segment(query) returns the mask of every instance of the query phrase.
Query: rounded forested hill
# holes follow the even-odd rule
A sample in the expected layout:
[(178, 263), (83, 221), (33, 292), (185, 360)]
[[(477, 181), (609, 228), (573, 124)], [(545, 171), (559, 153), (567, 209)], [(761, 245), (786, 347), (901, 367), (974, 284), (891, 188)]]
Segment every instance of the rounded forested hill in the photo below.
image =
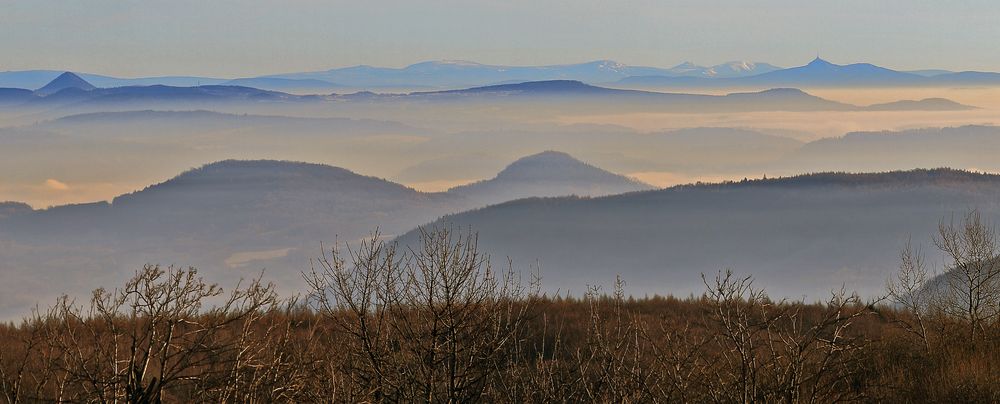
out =
[[(474, 229), (480, 235), (480, 245), (496, 257), (509, 257), (525, 265), (538, 262), (546, 289), (582, 292), (589, 285), (611, 285), (619, 274), (630, 284), (629, 293), (689, 294), (703, 291), (700, 274), (731, 268), (742, 274), (752, 274), (776, 296), (821, 299), (842, 285), (871, 296), (880, 292), (889, 273), (898, 266), (899, 250), (911, 236), (914, 243), (929, 245), (940, 221), (978, 207), (993, 222), (1000, 220), (1000, 176), (945, 169), (866, 174), (828, 173), (717, 184), (699, 184), (596, 198), (533, 198), (509, 202), (442, 218), (428, 226)], [(403, 244), (413, 243), (418, 233), (412, 231), (399, 239)]]

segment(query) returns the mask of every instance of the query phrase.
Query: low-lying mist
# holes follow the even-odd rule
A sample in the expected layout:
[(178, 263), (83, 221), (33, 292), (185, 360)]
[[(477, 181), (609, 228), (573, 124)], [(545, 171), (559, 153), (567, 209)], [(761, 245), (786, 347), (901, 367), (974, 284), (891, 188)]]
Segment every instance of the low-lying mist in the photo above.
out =
[(828, 155), (810, 142), (822, 139), (829, 146), (849, 132), (917, 129), (992, 124), (1000, 106), (997, 89), (917, 89), (810, 89), (825, 98), (857, 105), (940, 96), (979, 108), (960, 111), (805, 111), (661, 112), (632, 105), (608, 105), (605, 111), (572, 107), (573, 99), (556, 102), (486, 102), (371, 100), (277, 103), (195, 103), (135, 104), (132, 108), (150, 107), (158, 111), (129, 110), (129, 105), (71, 106), (0, 116), (0, 169), (7, 175), (0, 187), (0, 199), (27, 202), (36, 208), (109, 199), (166, 179), (185, 169), (224, 159), (275, 159), (323, 163), (397, 181), (421, 190), (437, 191), (487, 178), (518, 157), (549, 149), (564, 151), (605, 168), (660, 186), (697, 182), (785, 175), (822, 170), (860, 171), (944, 166), (992, 171), (1000, 168), (987, 157), (995, 146), (985, 134), (986, 143), (938, 142), (951, 152), (943, 158), (941, 147), (907, 146), (910, 142), (905, 131), (888, 145), (893, 153), (868, 150), (869, 156), (840, 160), (843, 149)]
[[(828, 171), (869, 172), (944, 167), (984, 172), (1000, 172), (1000, 127), (989, 125), (1000, 108), (1000, 94), (990, 89), (909, 89), (876, 90), (818, 89), (808, 94), (794, 90), (716, 98), (605, 92), (576, 83), (550, 83), (545, 86), (570, 86), (585, 95), (527, 96), (520, 93), (439, 93), (414, 96), (365, 94), (288, 101), (71, 103), (0, 112), (0, 201), (16, 201), (0, 205), (0, 271), (16, 286), (1, 290), (0, 313), (18, 313), (39, 299), (111, 284), (146, 263), (199, 266), (209, 278), (222, 281), (253, 275), (265, 267), (285, 293), (295, 294), (301, 273), (321, 251), (320, 243), (357, 240), (379, 227), (389, 239), (445, 216), (525, 197), (596, 196), (692, 183), (753, 180)], [(644, 292), (674, 293), (694, 290), (699, 272), (719, 269), (720, 265), (744, 265), (780, 287), (782, 293), (815, 295), (841, 281), (864, 286), (881, 279), (909, 233), (925, 230), (946, 215), (976, 206), (993, 215), (996, 179), (988, 177), (982, 190), (956, 195), (932, 181), (909, 184), (912, 196), (933, 197), (910, 212), (895, 213), (907, 194), (896, 189), (880, 189), (887, 200), (870, 201), (863, 189), (785, 192), (735, 192), (723, 203), (711, 191), (683, 204), (647, 203), (646, 197), (600, 199), (623, 204), (567, 199), (522, 201), (467, 216), (469, 225), (482, 226), (484, 244), (503, 256), (508, 246), (512, 260), (540, 263), (555, 287), (605, 281), (620, 271), (651, 287)], [(876, 111), (862, 108), (871, 104), (941, 96), (977, 109), (922, 111)], [(525, 228), (559, 218), (552, 231), (532, 230), (534, 237), (564, 238), (552, 250), (525, 248), (515, 242), (530, 239), (501, 224), (526, 222)], [(602, 249), (623, 239), (620, 235), (641, 235), (627, 255), (649, 259), (629, 263)], [(748, 239), (758, 241), (780, 259), (739, 248)], [(679, 251), (670, 265), (658, 265), (652, 252)], [(807, 264), (813, 272), (790, 278), (782, 272)], [(511, 164), (530, 155), (543, 156), (544, 164)], [(559, 216), (578, 208), (595, 221)], [(725, 214), (700, 209), (706, 201), (718, 202)], [(677, 247), (717, 241), (722, 249)], [(533, 210), (495, 222), (518, 206)], [(863, 248), (863, 258), (852, 261), (839, 259)], [(886, 221), (884, 226), (869, 226), (871, 214)], [(572, 240), (581, 240), (590, 255), (580, 254)], [(801, 252), (773, 244), (797, 242)], [(659, 195), (687, 195), (682, 187)], [(697, 100), (702, 110), (676, 100)], [(537, 216), (554, 207), (557, 211), (545, 219)], [(588, 273), (573, 274), (573, 262)], [(552, 169), (565, 162), (573, 170)], [(642, 216), (626, 213), (641, 206)], [(669, 240), (667, 248), (650, 241)]]

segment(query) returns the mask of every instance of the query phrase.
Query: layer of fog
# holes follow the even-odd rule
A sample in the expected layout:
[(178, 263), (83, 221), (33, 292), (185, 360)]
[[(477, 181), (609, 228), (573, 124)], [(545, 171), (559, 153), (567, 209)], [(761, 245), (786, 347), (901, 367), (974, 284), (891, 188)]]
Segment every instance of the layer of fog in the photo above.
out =
[[(185, 169), (224, 159), (277, 159), (323, 163), (397, 181), (422, 190), (437, 191), (487, 178), (515, 158), (548, 149), (565, 151), (596, 165), (662, 186), (699, 181), (751, 178), (825, 170), (898, 169), (945, 166), (994, 171), (1000, 166), (981, 157), (994, 149), (989, 136), (979, 145), (940, 142), (955, 152), (941, 159), (940, 148), (910, 148), (909, 152), (881, 154), (873, 164), (829, 157), (820, 165), (795, 156), (804, 143), (827, 137), (841, 137), (852, 131), (875, 131), (994, 123), (1000, 108), (1000, 91), (983, 89), (945, 89), (943, 95), (928, 89), (898, 90), (894, 93), (860, 90), (824, 90), (827, 98), (863, 105), (897, 99), (939, 95), (982, 108), (969, 111), (919, 112), (834, 111), (806, 112), (658, 113), (653, 112), (587, 113), (567, 114), (564, 106), (465, 103), (275, 103), (202, 105), (225, 114), (202, 112), (130, 112), (64, 117), (90, 111), (82, 108), (57, 109), (33, 114), (0, 117), (0, 169), (6, 174), (0, 185), (0, 200), (24, 201), (36, 207), (103, 200), (166, 179)], [(90, 109), (129, 110), (127, 105), (91, 107)], [(183, 104), (162, 106), (179, 109), (200, 106)]]
[[(381, 103), (377, 102), (158, 104), (157, 109), (181, 112), (135, 112), (144, 105), (76, 106), (30, 111), (0, 110), (0, 200), (24, 201), (37, 208), (72, 203), (103, 201), (160, 182), (190, 168), (225, 159), (271, 159), (323, 163), (394, 181), (425, 191), (439, 191), (491, 177), (516, 158), (546, 150), (561, 150), (597, 166), (660, 186), (702, 181), (740, 180), (829, 170), (860, 171), (940, 167), (1000, 171), (1000, 127), (964, 125), (992, 124), (1000, 109), (1000, 91), (993, 89), (895, 89), (891, 91), (816, 89), (816, 95), (858, 106), (909, 98), (946, 97), (981, 109), (939, 112), (881, 112), (863, 111), (660, 113), (624, 104), (606, 110), (541, 103)], [(280, 266), (286, 276), (295, 277), (319, 251), (319, 243), (335, 237), (336, 231), (301, 232), (294, 248), (272, 233), (258, 233), (256, 227), (239, 230), (264, 241), (219, 250), (214, 256), (199, 256), (186, 248), (206, 247), (193, 239), (173, 239), (161, 250), (136, 249), (125, 260), (114, 243), (87, 243), (93, 236), (84, 225), (63, 239), (37, 244), (8, 239), (0, 242), (0, 256), (7, 268), (34, 268), (40, 263), (60, 271), (4, 277), (23, 285), (28, 297), (66, 273), (76, 274), (67, 280), (87, 279), (92, 286), (110, 285), (137, 265), (147, 262), (186, 265), (217, 263), (241, 276)], [(367, 216), (356, 229), (387, 225), (397, 232), (471, 205), (435, 205), (419, 215), (391, 221), (380, 215)], [(936, 220), (948, 210), (923, 211)], [(401, 206), (422, 206), (402, 198)], [(147, 231), (154, 235), (161, 231), (153, 225)], [(61, 248), (59, 254), (51, 254), (54, 244)], [(190, 212), (191, 220), (197, 221), (199, 212)], [(94, 272), (101, 268), (118, 268), (109, 272)], [(897, 244), (900, 233), (886, 242)], [(162, 238), (180, 234), (163, 231)], [(521, 263), (540, 257), (526, 256)]]
[(36, 303), (54, 300), (60, 293), (82, 296), (94, 288), (113, 284), (146, 263), (193, 265), (209, 279), (228, 284), (268, 267), (267, 279), (289, 295), (303, 288), (301, 272), (309, 268), (310, 260), (323, 254), (322, 244), (352, 243), (378, 229), (389, 238), (444, 215), (528, 196), (606, 195), (651, 189), (648, 185), (602, 170), (559, 152), (545, 152), (519, 159), (489, 180), (443, 193), (424, 193), (391, 182), (324, 165), (266, 160), (218, 162), (189, 171), (167, 181), (105, 202), (63, 206), (34, 211), (22, 204), (0, 202), (0, 272), (6, 281), (0, 284), (0, 317), (24, 311)]

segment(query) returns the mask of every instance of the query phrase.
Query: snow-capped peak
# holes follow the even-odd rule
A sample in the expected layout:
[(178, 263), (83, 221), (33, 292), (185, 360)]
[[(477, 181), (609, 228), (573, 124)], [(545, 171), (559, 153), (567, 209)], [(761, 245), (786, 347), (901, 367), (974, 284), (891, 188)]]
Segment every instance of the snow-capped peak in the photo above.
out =
[(615, 72), (621, 72), (628, 68), (628, 66), (624, 64), (611, 60), (600, 60), (592, 62), (588, 64), (593, 65), (599, 70), (603, 70)]
[(751, 71), (756, 68), (756, 64), (752, 62), (744, 61), (732, 61), (722, 64), (735, 71)]

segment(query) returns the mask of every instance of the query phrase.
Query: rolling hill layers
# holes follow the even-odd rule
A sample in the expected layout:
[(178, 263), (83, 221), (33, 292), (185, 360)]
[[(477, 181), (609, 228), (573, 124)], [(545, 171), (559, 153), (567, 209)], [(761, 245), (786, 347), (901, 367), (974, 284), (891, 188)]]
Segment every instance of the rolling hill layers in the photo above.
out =
[[(686, 186), (597, 198), (529, 198), (447, 216), (427, 226), (477, 230), (481, 246), (496, 256), (539, 262), (548, 287), (581, 292), (589, 285), (612, 285), (617, 274), (629, 282), (629, 291), (636, 294), (697, 293), (704, 288), (699, 275), (729, 268), (754, 275), (775, 296), (821, 299), (840, 284), (864, 294), (880, 293), (886, 276), (898, 266), (898, 249), (911, 237), (914, 243), (930, 244), (929, 237), (940, 220), (977, 208), (993, 220), (1000, 218), (1000, 176), (944, 169), (863, 174), (827, 173), (772, 179)], [(404, 245), (415, 241), (416, 231), (399, 238)]]
[(701, 290), (699, 275), (730, 267), (756, 274), (777, 295), (821, 297), (839, 282), (865, 293), (874, 293), (897, 258), (897, 249), (909, 237), (922, 242), (942, 217), (976, 207), (991, 217), (1000, 216), (1000, 177), (947, 169), (861, 174), (818, 174), (774, 179), (673, 187), (661, 190), (575, 160), (567, 154), (549, 151), (517, 160), (491, 179), (437, 193), (420, 192), (391, 182), (324, 165), (274, 161), (222, 161), (191, 170), (165, 182), (104, 202), (33, 210), (23, 204), (5, 203), (0, 216), (0, 244), (5, 276), (22, 286), (4, 291), (3, 312), (14, 313), (39, 298), (42, 280), (52, 287), (43, 290), (87, 290), (124, 275), (145, 263), (195, 265), (211, 280), (232, 280), (268, 268), (267, 277), (294, 291), (310, 259), (321, 255), (320, 243), (354, 242), (378, 227), (387, 236), (399, 235), (403, 245), (414, 241), (416, 225), (445, 226), (479, 232), (481, 246), (496, 257), (508, 257), (523, 265), (539, 263), (547, 290), (581, 292), (587, 284), (609, 284), (620, 273), (637, 293), (683, 293)]
[[(321, 243), (354, 242), (379, 227), (385, 235), (399, 234), (442, 215), (526, 196), (599, 195), (648, 189), (648, 185), (590, 166), (563, 153), (547, 152), (517, 160), (495, 178), (447, 192), (433, 193), (420, 192), (392, 182), (325, 165), (277, 161), (224, 161), (193, 169), (164, 182), (105, 202), (60, 206), (36, 211), (23, 204), (9, 203), (0, 204), (0, 268), (8, 279), (16, 279), (31, 283), (46, 279), (59, 285), (48, 290), (83, 290), (76, 283), (92, 288), (127, 273), (147, 262), (198, 266), (212, 279), (231, 279), (269, 267), (269, 276), (286, 285), (297, 285), (302, 270), (308, 269), (309, 259), (321, 255)], [(0, 312), (25, 308), (39, 289), (22, 289), (12, 282), (5, 285)], [(69, 274), (63, 273), (69, 261), (77, 268)]]
[(83, 73), (38, 71), (0, 72), (0, 106), (0, 201), (0, 220), (0, 316), (15, 313), (65, 292), (76, 295), (117, 281), (145, 263), (196, 265), (209, 280), (226, 281), (255, 275), (264, 267), (286, 295), (297, 292), (310, 261), (335, 243), (354, 243), (377, 228), (384, 237), (409, 244), (418, 225), (447, 226), (480, 232), (482, 245), (498, 259), (509, 257), (522, 268), (538, 262), (548, 290), (582, 292), (588, 284), (610, 285), (620, 273), (636, 293), (683, 294), (702, 290), (699, 275), (730, 267), (757, 275), (777, 295), (820, 299), (838, 284), (870, 294), (878, 290), (906, 237), (925, 242), (940, 218), (974, 208), (996, 215), (997, 179), (985, 172), (1000, 172), (1000, 129), (995, 124), (995, 73), (935, 71), (902, 72), (867, 64), (838, 65), (818, 58), (802, 67), (780, 68), (766, 63), (734, 62), (706, 67), (688, 63), (669, 68), (631, 66), (605, 60), (579, 64), (529, 67), (488, 65), (458, 61), (424, 62), (401, 68), (360, 66), (322, 71), (236, 78), (169, 76), (124, 79)]

